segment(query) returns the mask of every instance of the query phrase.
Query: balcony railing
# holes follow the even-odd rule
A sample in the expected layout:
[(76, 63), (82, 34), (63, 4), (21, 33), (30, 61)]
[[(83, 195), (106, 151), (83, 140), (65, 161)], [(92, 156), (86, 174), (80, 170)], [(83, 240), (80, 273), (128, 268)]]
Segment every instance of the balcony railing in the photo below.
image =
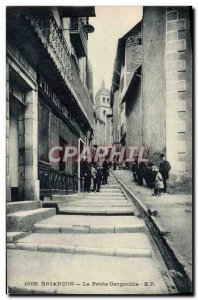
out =
[(47, 50), (51, 58), (58, 69), (65, 83), (70, 90), (76, 100), (79, 107), (93, 129), (94, 123), (94, 112), (89, 93), (85, 88), (80, 78), (78, 70), (76, 65), (72, 59), (67, 47), (66, 42), (55, 21), (51, 13), (43, 18), (33, 15), (26, 15), (26, 19), (30, 21), (34, 29), (44, 46)]
[(87, 55), (87, 36), (83, 29), (83, 25), (82, 20), (76, 17), (72, 17), (71, 20), (70, 27), (70, 31), (71, 41), (74, 46), (79, 57), (82, 57)]

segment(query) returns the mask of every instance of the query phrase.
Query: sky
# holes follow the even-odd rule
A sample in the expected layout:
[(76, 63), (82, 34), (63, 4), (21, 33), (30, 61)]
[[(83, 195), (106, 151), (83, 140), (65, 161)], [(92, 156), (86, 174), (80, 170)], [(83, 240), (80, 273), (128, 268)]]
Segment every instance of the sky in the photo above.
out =
[(93, 80), (94, 96), (101, 86), (101, 83), (104, 78), (106, 88), (110, 89), (111, 85), (113, 70), (114, 61), (116, 53), (118, 39), (120, 38), (140, 21), (142, 17), (142, 7), (138, 6), (134, 7), (130, 6), (95, 6), (96, 17), (90, 18), (89, 23), (94, 26), (95, 30), (93, 33), (89, 34), (88, 47), (88, 57), (92, 65), (93, 73)]

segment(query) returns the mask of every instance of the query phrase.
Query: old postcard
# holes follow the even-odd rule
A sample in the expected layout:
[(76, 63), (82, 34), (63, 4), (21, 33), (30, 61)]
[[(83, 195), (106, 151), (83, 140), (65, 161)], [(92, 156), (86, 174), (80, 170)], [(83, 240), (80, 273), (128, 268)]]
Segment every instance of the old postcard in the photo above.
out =
[(185, 6), (127, 6), (6, 6), (6, 169), (7, 271), (7, 294), (12, 295), (153, 295), (193, 294), (192, 266), (192, 121), (193, 117), (192, 76), (193, 15), (191, 7)]

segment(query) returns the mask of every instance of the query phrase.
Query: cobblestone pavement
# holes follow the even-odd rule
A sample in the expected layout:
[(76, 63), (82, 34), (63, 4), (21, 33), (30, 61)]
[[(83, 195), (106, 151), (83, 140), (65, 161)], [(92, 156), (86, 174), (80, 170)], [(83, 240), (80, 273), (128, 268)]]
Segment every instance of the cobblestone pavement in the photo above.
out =
[(144, 186), (140, 186), (134, 182), (132, 172), (128, 170), (118, 170), (114, 171), (116, 176), (145, 204), (148, 209), (152, 211), (157, 210), (157, 215), (156, 217), (160, 225), (168, 232), (167, 236), (174, 246), (183, 257), (191, 270), (192, 264), (192, 195), (176, 194), (175, 195), (165, 194), (159, 197), (155, 197), (151, 196), (154, 191)]

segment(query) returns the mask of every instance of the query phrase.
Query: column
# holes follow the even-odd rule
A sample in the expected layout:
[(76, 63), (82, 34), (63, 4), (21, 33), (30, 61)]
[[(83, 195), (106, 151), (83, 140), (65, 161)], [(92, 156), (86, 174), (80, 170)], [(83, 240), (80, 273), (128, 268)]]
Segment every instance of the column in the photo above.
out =
[(34, 90), (30, 90), (26, 95), (26, 99), (25, 101), (26, 105), (24, 121), (25, 125), (25, 187), (24, 192), (25, 200), (39, 200), (39, 191), (38, 168), (38, 150), (37, 152), (38, 146), (38, 91)]

